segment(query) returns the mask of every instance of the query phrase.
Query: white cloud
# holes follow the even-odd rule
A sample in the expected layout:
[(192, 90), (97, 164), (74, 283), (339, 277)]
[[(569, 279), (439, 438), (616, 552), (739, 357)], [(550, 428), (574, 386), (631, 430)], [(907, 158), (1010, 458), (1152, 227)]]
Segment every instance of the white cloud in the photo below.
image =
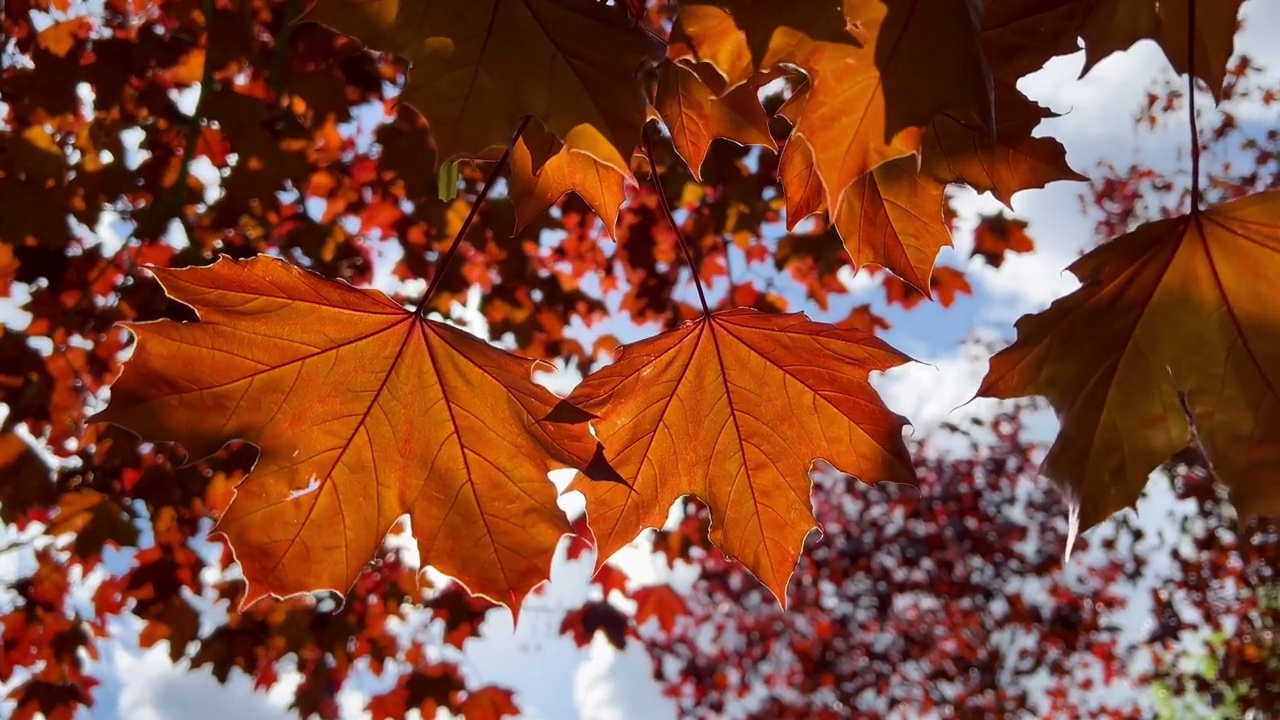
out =
[(254, 692), (252, 681), (240, 671), (233, 671), (225, 684), (218, 682), (208, 670), (192, 670), (184, 665), (175, 666), (169, 661), (166, 644), (145, 651), (131, 652), (118, 645), (111, 649), (109, 662), (119, 683), (118, 689), (108, 690), (108, 695), (116, 694), (116, 703), (103, 702), (101, 697), (90, 714), (90, 718), (144, 720), (223, 720), (232, 716), (238, 720), (289, 720), (297, 716), (287, 709), (293, 687), (287, 682), (278, 683), (271, 693)]
[(657, 685), (651, 679), (653, 670), (651, 658), (638, 643), (630, 642), (621, 653), (614, 648), (598, 633), (589, 647), (588, 659), (578, 668), (573, 685), (573, 696), (580, 720), (650, 720), (677, 716), (674, 702), (662, 695)]

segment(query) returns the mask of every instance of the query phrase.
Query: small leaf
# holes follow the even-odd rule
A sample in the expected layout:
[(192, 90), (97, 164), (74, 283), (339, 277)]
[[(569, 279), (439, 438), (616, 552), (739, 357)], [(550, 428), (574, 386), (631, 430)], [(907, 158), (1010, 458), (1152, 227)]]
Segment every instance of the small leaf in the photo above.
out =
[(880, 165), (859, 179), (846, 190), (833, 221), (857, 269), (868, 263), (880, 264), (932, 299), (929, 278), (939, 250), (952, 244), (951, 236), (943, 219), (945, 185), (917, 172), (915, 158), (905, 157)]
[(694, 70), (677, 63), (665, 63), (660, 74), (656, 98), (656, 108), (670, 132), (676, 149), (688, 166), (695, 180), (701, 181), (701, 168), (713, 139), (722, 138), (744, 145), (756, 145), (776, 150), (764, 111), (757, 97), (758, 87), (750, 82), (735, 87), (722, 98), (716, 97)]
[(438, 198), (444, 202), (450, 202), (456, 198), (458, 189), (459, 179), (459, 172), (457, 162), (447, 162), (441, 165), (437, 174)]

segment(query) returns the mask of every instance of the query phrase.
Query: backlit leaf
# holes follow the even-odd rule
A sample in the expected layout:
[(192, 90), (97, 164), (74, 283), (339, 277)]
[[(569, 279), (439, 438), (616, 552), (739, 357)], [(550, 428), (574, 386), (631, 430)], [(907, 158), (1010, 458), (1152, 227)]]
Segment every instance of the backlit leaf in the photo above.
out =
[[(802, 69), (809, 79), (808, 100), (794, 118), (796, 133), (809, 139), (817, 171), (824, 183), (827, 205), (837, 211), (842, 191), (863, 174), (883, 162), (920, 151), (924, 127), (941, 109), (971, 110), (993, 126), (991, 79), (977, 37), (982, 13), (978, 0), (849, 0), (843, 4), (843, 18), (832, 3), (813, 1), (781, 4), (729, 0), (720, 4), (742, 32), (760, 71), (788, 64)], [(716, 58), (720, 42), (731, 42), (732, 35), (720, 29), (708, 40), (693, 39), (700, 60)], [(941, 51), (949, 61), (940, 65), (929, 60)], [(720, 28), (723, 22), (707, 22), (706, 26)], [(726, 77), (737, 72), (720, 68)]]
[[(570, 527), (555, 505), (555, 492), (545, 473), (554, 467), (551, 456), (574, 464), (573, 451), (554, 445), (540, 425), (558, 399), (529, 379), (533, 362), (507, 354), (452, 326), (420, 319), (380, 293), (328, 280), (279, 260), (261, 256), (242, 262), (223, 259), (206, 268), (152, 270), (171, 297), (196, 309), (200, 323), (163, 321), (127, 325), (138, 338), (137, 350), (113, 388), (111, 403), (94, 419), (123, 425), (150, 440), (177, 440), (193, 459), (206, 457), (234, 438), (257, 444), (262, 454), (216, 527), (229, 538), (249, 585), (242, 607), (267, 594), (283, 596), (320, 589), (348, 590), (397, 518), (408, 512), (423, 561), (460, 580), (474, 591), (516, 608), (529, 590), (545, 578), (558, 540)], [(590, 444), (584, 425), (560, 426), (556, 436)]]
[[(1157, 42), (1178, 74), (1190, 72), (1190, 42), (1195, 44), (1196, 75), (1206, 83), (1216, 99), (1220, 98), (1228, 62), (1233, 54), (1238, 13), (1243, 0), (1215, 0), (1211, 3), (1200, 0), (1093, 0), (1079, 32), (1084, 41), (1086, 58), (1081, 73), (1086, 73), (1101, 60), (1116, 52), (1127, 49), (1141, 39), (1151, 39)], [(1190, 11), (1195, 8), (1195, 35), (1190, 34)]]
[(971, 255), (982, 257), (990, 266), (1000, 268), (1007, 253), (1029, 253), (1035, 251), (1034, 241), (1025, 233), (1027, 222), (999, 214), (982, 216), (974, 230), (974, 245)]
[(670, 132), (676, 149), (688, 165), (695, 180), (701, 181), (701, 168), (713, 139), (722, 138), (744, 145), (757, 145), (776, 150), (764, 111), (757, 97), (758, 89), (754, 83), (744, 83), (732, 89), (722, 98), (716, 97), (693, 69), (676, 63), (666, 63), (662, 69), (657, 87), (656, 108)]
[(623, 162), (612, 146), (593, 128), (584, 125), (571, 132), (563, 144), (541, 167), (536, 166), (530, 148), (544, 146), (550, 133), (531, 122), (522, 139), (516, 144), (511, 157), (510, 196), (515, 209), (517, 230), (521, 229), (545, 212), (563, 195), (572, 191), (583, 199), (602, 220), (607, 234), (613, 234), (621, 206), (625, 198), (625, 185), (629, 176), (616, 168)]
[(1046, 396), (1062, 420), (1062, 429), (1044, 461), (1043, 471), (1073, 498), (1081, 531), (1136, 502), (1151, 470), (1194, 441), (1202, 449), (1220, 479), (1231, 488), (1233, 502), (1243, 518), (1280, 511), (1280, 488), (1274, 480), (1280, 457), (1280, 309), (1273, 286), (1280, 273), (1280, 191), (1268, 191), (1180, 217), (1148, 223), (1079, 259), (1069, 268), (1085, 285), (1042, 312), (1019, 319), (1017, 343), (995, 355), (978, 395), (990, 397)]
[(375, 48), (405, 56), (413, 65), (402, 99), (424, 113), (439, 149), (438, 162), (477, 156), (488, 148), (506, 146), (521, 117), (531, 114), (561, 139), (583, 123), (595, 128), (628, 160), (638, 143), (647, 105), (635, 76), (646, 58), (661, 57), (662, 44), (642, 28), (632, 27), (622, 10), (589, 0), (490, 0), (460, 3), (443, 0), (319, 0), (303, 19), (328, 25)]
[(570, 395), (569, 402), (600, 417), (593, 424), (610, 462), (628, 484), (593, 482), (580, 476), (570, 486), (586, 495), (588, 522), (596, 539), (599, 564), (633, 539), (642, 527), (662, 527), (672, 502), (689, 493), (707, 502), (712, 512), (711, 538), (723, 551), (743, 562), (781, 601), (806, 536), (816, 527), (809, 501), (811, 464), (820, 458), (866, 482), (913, 482), (914, 473), (901, 435), (905, 420), (887, 409), (867, 380), (869, 373), (903, 364), (907, 358), (870, 334), (810, 321), (801, 314), (775, 315), (740, 309), (713, 314), (661, 335), (621, 347), (614, 363), (587, 377)]
[(943, 219), (944, 184), (917, 172), (915, 158), (907, 157), (882, 164), (860, 178), (846, 190), (833, 221), (856, 267), (871, 263), (882, 265), (931, 298), (929, 279), (938, 252), (953, 243)]
[(1041, 188), (1056, 180), (1085, 180), (1066, 163), (1064, 147), (1055, 138), (1031, 136), (1041, 120), (1055, 115), (1026, 97), (1010, 83), (998, 83), (996, 87), (996, 125), (994, 138), (977, 118), (949, 111), (940, 113), (929, 126), (924, 142), (921, 171), (944, 183), (965, 183), (979, 192), (991, 192), (1008, 207), (1014, 194), (1024, 189)]

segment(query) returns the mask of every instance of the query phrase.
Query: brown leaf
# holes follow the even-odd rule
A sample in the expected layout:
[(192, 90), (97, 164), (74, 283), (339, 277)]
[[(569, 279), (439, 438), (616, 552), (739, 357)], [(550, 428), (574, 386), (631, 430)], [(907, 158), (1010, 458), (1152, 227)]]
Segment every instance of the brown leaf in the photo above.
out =
[[(1053, 57), (1075, 53), (1079, 50), (1076, 32), (1094, 0), (985, 0), (982, 45), (993, 74), (999, 80), (1011, 84), (1026, 75), (1039, 70)], [(999, 116), (999, 100), (997, 91), (997, 119)]]
[(0, 435), (0, 522), (10, 525), (19, 523), (28, 511), (49, 506), (57, 500), (57, 494), (51, 478), (51, 470), (26, 441), (13, 432), (3, 431)]
[(131, 515), (117, 503), (101, 493), (91, 489), (86, 488), (61, 495), (59, 499), (56, 513), (46, 526), (46, 535), (57, 536), (70, 533), (75, 535), (74, 548), (77, 555), (82, 558), (92, 558), (98, 556), (105, 545), (123, 546), (136, 545), (139, 534), (137, 528), (133, 525)]
[(820, 457), (869, 484), (885, 480), (911, 482), (915, 475), (901, 435), (905, 420), (887, 410), (867, 380), (869, 372), (903, 364), (908, 359), (872, 335), (811, 321), (801, 314), (775, 315), (740, 309), (713, 314), (666, 333), (622, 347), (614, 363), (587, 377), (573, 392), (568, 401), (601, 417), (593, 425), (611, 463), (630, 486), (592, 481), (580, 476), (569, 486), (585, 494), (588, 521), (596, 540), (598, 565), (636, 537), (640, 528), (663, 526), (672, 502), (688, 493), (707, 501), (712, 513), (711, 538), (726, 553), (739, 559), (783, 602), (788, 581), (808, 533), (817, 527), (809, 504), (811, 462)]
[(1020, 190), (1043, 187), (1049, 183), (1060, 180), (1082, 181), (1087, 179), (1070, 168), (1065, 159), (1065, 150), (1059, 141), (1050, 137), (1032, 137), (1041, 120), (1055, 115), (1026, 97), (1010, 83), (998, 83), (996, 87), (996, 127), (994, 136), (975, 118), (951, 112), (940, 113), (929, 126), (924, 142), (921, 172), (943, 183), (965, 183), (979, 192), (991, 192), (1008, 207), (1013, 195)]
[(565, 447), (552, 442), (540, 423), (558, 403), (556, 398), (529, 378), (533, 362), (509, 355), (451, 326), (418, 318), (382, 294), (326, 279), (279, 260), (260, 256), (242, 262), (222, 259), (208, 268), (152, 269), (170, 296), (195, 308), (201, 323), (163, 321), (125, 325), (138, 337), (138, 348), (113, 388), (109, 407), (93, 419), (122, 425), (151, 440), (176, 440), (196, 459), (210, 455), (230, 439), (244, 439), (260, 447), (261, 456), (215, 529), (227, 535), (249, 583), (243, 607), (268, 594), (284, 596), (320, 589), (347, 591), (399, 515), (409, 512), (423, 561), (459, 579), (475, 592), (515, 608), (531, 588), (545, 579), (558, 539), (569, 530), (546, 475), (555, 459), (584, 468), (590, 457), (585, 425), (556, 427)]
[(646, 101), (635, 73), (647, 59), (655, 61), (663, 56), (663, 44), (642, 28), (633, 27), (619, 8), (578, 0), (541, 0), (468, 2), (380, 0), (319, 0), (303, 19), (325, 24), (374, 48), (405, 56), (413, 65), (402, 98), (426, 116), (439, 151), (438, 161), (477, 156), (488, 148), (507, 145), (521, 117), (532, 114), (554, 134), (565, 140), (574, 128), (587, 124), (602, 134), (624, 160), (630, 159), (645, 121)]
[(1273, 281), (1280, 276), (1280, 191), (1268, 191), (1187, 215), (1146, 224), (1077, 260), (1070, 269), (1085, 285), (1041, 313), (1020, 318), (1016, 343), (994, 356), (978, 395), (1003, 398), (1042, 394), (1054, 405), (1063, 425), (1043, 464), (1043, 472), (1071, 495), (1080, 530), (1086, 530), (1122, 508), (1134, 505), (1152, 469), (1195, 441), (1204, 452), (1218, 477), (1232, 489), (1232, 500), (1243, 519), (1280, 511), (1274, 468), (1280, 465), (1280, 323)]
[[(1158, 42), (1176, 72), (1185, 75), (1190, 71), (1190, 43), (1195, 43), (1196, 75), (1206, 83), (1215, 98), (1220, 99), (1228, 62), (1233, 54), (1238, 13), (1243, 0), (1218, 0), (1211, 2), (1192, 0), (1093, 0), (1078, 34), (1084, 39), (1086, 59), (1081, 71), (1082, 76), (1105, 57), (1128, 48), (1141, 39), (1151, 39)], [(1195, 36), (1189, 32), (1190, 13), (1193, 7), (1195, 12)]]

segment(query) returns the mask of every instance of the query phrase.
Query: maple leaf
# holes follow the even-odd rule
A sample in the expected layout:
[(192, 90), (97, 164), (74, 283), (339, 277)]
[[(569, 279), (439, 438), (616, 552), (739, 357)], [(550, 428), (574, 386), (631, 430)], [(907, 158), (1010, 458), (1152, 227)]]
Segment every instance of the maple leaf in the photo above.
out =
[[(931, 274), (929, 282), (931, 292), (930, 299), (936, 295), (936, 300), (942, 307), (947, 308), (953, 304), (959, 294), (972, 295), (972, 288), (963, 272), (955, 267), (936, 267)], [(894, 276), (886, 276), (882, 282), (886, 295), (886, 303), (897, 304), (909, 311), (927, 297), (918, 289)]]
[(712, 513), (711, 539), (726, 553), (741, 560), (782, 602), (804, 538), (817, 527), (809, 503), (811, 462), (821, 457), (865, 482), (914, 480), (914, 472), (901, 435), (905, 420), (887, 410), (867, 380), (869, 372), (898, 366), (909, 359), (872, 335), (811, 321), (801, 314), (773, 315), (740, 308), (705, 316), (666, 333), (619, 348), (615, 362), (587, 377), (571, 394), (568, 402), (602, 418), (593, 425), (612, 465), (630, 486), (591, 481), (580, 474), (569, 487), (585, 494), (588, 522), (597, 542), (597, 565), (634, 539), (641, 527), (662, 527), (674, 500), (689, 493), (707, 501)]
[(689, 614), (688, 607), (678, 592), (669, 585), (655, 585), (639, 588), (631, 594), (637, 605), (635, 618), (638, 625), (642, 624), (652, 618), (657, 620), (660, 628), (668, 634), (672, 631), (678, 618)]
[(569, 133), (560, 147), (539, 166), (532, 148), (547, 147), (555, 136), (531, 122), (511, 153), (510, 194), (516, 217), (515, 228), (517, 233), (545, 212), (561, 197), (569, 192), (575, 192), (601, 218), (607, 235), (613, 237), (620, 209), (625, 199), (625, 186), (631, 179), (630, 171), (622, 172), (617, 167), (627, 167), (612, 145), (591, 126), (580, 126)]
[[(1195, 46), (1195, 75), (1205, 82), (1215, 99), (1220, 100), (1228, 62), (1233, 54), (1238, 13), (1243, 0), (1218, 0), (1214, 2), (1191, 0), (1091, 0), (1088, 11), (1078, 31), (1085, 44), (1085, 62), (1081, 71), (1081, 77), (1103, 59), (1116, 52), (1125, 50), (1143, 38), (1157, 41), (1176, 72), (1184, 75), (1191, 71), (1191, 43)], [(1194, 37), (1192, 30), (1190, 13), (1195, 10)]]
[[(801, 68), (809, 79), (807, 100), (794, 116), (794, 132), (809, 139), (817, 173), (822, 178), (828, 206), (837, 212), (842, 192), (860, 176), (885, 161), (920, 152), (923, 128), (942, 108), (971, 109), (994, 128), (992, 82), (977, 38), (982, 11), (978, 0), (907, 0), (885, 3), (880, 0), (850, 0), (843, 5), (843, 14), (831, 11), (832, 3), (813, 2), (778, 4), (730, 0), (720, 12), (728, 14), (744, 34), (761, 71), (788, 64)], [(715, 43), (736, 42), (723, 29), (725, 21), (698, 17), (706, 26), (718, 28), (714, 35), (691, 37), (699, 58), (714, 63), (719, 54)], [(951, 60), (941, 66), (923, 63), (939, 51)], [(845, 42), (829, 42), (830, 35), (843, 33)], [(701, 15), (708, 16), (716, 11), (703, 8)]]
[(1029, 253), (1034, 251), (1034, 243), (1025, 231), (1027, 226), (1026, 222), (997, 213), (993, 215), (982, 215), (974, 231), (974, 245), (971, 256), (980, 256), (991, 266), (997, 268), (1002, 266), (1006, 253)]
[(730, 90), (722, 97), (717, 97), (694, 69), (677, 63), (666, 63), (660, 71), (655, 102), (656, 109), (669, 130), (676, 150), (685, 161), (695, 180), (702, 182), (701, 168), (714, 138), (724, 138), (744, 146), (757, 145), (777, 151), (764, 110), (758, 99), (756, 83), (744, 83)]
[(18, 524), (29, 510), (46, 507), (57, 500), (57, 492), (50, 478), (50, 470), (34, 449), (16, 433), (0, 430), (0, 476), (5, 479), (0, 485), (0, 521), (8, 525)]
[(571, 635), (579, 647), (586, 647), (598, 632), (604, 632), (608, 642), (620, 651), (626, 647), (627, 637), (635, 635), (628, 619), (621, 611), (608, 602), (602, 601), (590, 601), (579, 607), (566, 613), (561, 622), (560, 634)]
[(1243, 518), (1280, 511), (1280, 494), (1275, 491), (1274, 472), (1280, 462), (1280, 315), (1272, 288), (1280, 275), (1280, 191), (1267, 191), (1183, 216), (1146, 224), (1077, 260), (1070, 268), (1084, 285), (1043, 312), (1019, 319), (1017, 342), (994, 356), (978, 395), (1002, 398), (1041, 395), (1050, 400), (1063, 425), (1044, 462), (1043, 473), (1064, 488), (1074, 503), (1073, 516), (1082, 532), (1136, 501), (1151, 470), (1193, 442), (1202, 449), (1218, 477), (1232, 489), (1232, 500)]
[(870, 263), (882, 265), (928, 297), (933, 298), (929, 280), (938, 252), (952, 243), (950, 234), (943, 220), (944, 184), (916, 172), (914, 157), (906, 157), (879, 165), (848, 187), (832, 221), (843, 240), (856, 269)]
[(1087, 179), (1070, 168), (1065, 159), (1065, 148), (1055, 138), (1031, 136), (1042, 120), (1056, 115), (1027, 98), (1013, 84), (1001, 82), (995, 85), (996, 123), (993, 134), (982, 126), (979, 118), (949, 111), (940, 113), (929, 126), (924, 142), (921, 172), (943, 183), (965, 183), (980, 193), (989, 191), (1010, 208), (1013, 195), (1023, 189), (1041, 188), (1052, 182), (1062, 180), (1082, 181)]
[(520, 711), (514, 702), (513, 691), (493, 686), (488, 686), (468, 692), (459, 707), (459, 717), (475, 720), (499, 720), (505, 717), (519, 715)]
[(152, 269), (170, 297), (196, 309), (201, 323), (163, 321), (126, 324), (138, 339), (137, 349), (114, 386), (109, 406), (93, 419), (122, 425), (151, 440), (177, 440), (194, 459), (207, 457), (232, 438), (250, 441), (262, 451), (256, 467), (237, 488), (235, 498), (215, 528), (229, 538), (249, 584), (242, 608), (268, 594), (283, 596), (325, 588), (345, 593), (398, 517), (408, 512), (423, 560), (482, 594), (515, 609), (528, 591), (545, 578), (558, 540), (570, 527), (555, 505), (555, 490), (546, 477), (552, 458), (578, 466), (576, 442), (585, 441), (586, 425), (557, 425), (558, 446), (539, 424), (558, 405), (555, 396), (529, 379), (533, 362), (509, 355), (454, 327), (417, 317), (382, 294), (323, 278), (274, 258), (258, 256), (242, 262), (223, 258), (208, 268)]
[(0, 241), (0, 298), (10, 298), (11, 286), (19, 270), (20, 262), (15, 255), (13, 247), (6, 242)]
[(60, 496), (56, 514), (48, 523), (45, 533), (51, 536), (74, 534), (75, 553), (83, 558), (91, 558), (100, 555), (104, 546), (111, 544), (117, 547), (136, 544), (138, 531), (131, 521), (132, 517), (127, 511), (105, 495), (93, 489), (85, 488)]
[[(844, 191), (839, 208), (831, 221), (846, 247), (856, 269), (870, 263), (886, 267), (926, 296), (932, 298), (930, 276), (938, 251), (953, 243), (944, 217), (945, 183), (917, 171), (914, 157), (903, 157), (883, 163), (860, 177)], [(821, 181), (811, 160), (813, 148), (805, 137), (793, 134), (784, 147), (779, 163), (779, 176), (783, 183), (789, 230), (803, 217), (827, 208)]]
[(825, 210), (827, 206), (822, 181), (813, 162), (813, 153), (808, 141), (802, 137), (792, 135), (785, 144), (779, 160), (779, 170), (778, 177), (783, 187), (786, 212), (786, 226), (789, 232), (798, 222), (808, 216)]
[(995, 77), (1006, 82), (1015, 82), (1023, 76), (1039, 70), (1053, 57), (1071, 54), (1078, 51), (1077, 30), (1095, 0), (984, 0), (983, 50)]
[(589, 0), (522, 0), (518, 2), (481, 1), (460, 4), (443, 0), (320, 0), (302, 19), (323, 24), (356, 38), (372, 48), (402, 55), (413, 64), (402, 99), (425, 115), (439, 151), (438, 163), (465, 156), (475, 157), (488, 148), (506, 146), (520, 117), (532, 114), (559, 138), (566, 138), (574, 128), (585, 124), (594, 127), (613, 145), (621, 159), (631, 158), (646, 118), (646, 100), (635, 75), (644, 62), (660, 60), (666, 48), (647, 30), (632, 25), (620, 9)]

